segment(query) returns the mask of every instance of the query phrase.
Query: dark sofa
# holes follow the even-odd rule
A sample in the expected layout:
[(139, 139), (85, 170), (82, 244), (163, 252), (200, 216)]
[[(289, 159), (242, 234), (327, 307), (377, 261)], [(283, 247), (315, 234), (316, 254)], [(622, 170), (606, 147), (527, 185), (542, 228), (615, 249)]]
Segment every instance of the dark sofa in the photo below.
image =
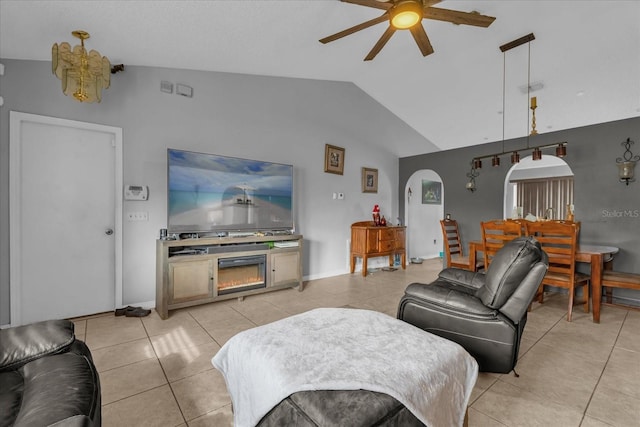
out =
[(88, 348), (84, 342), (75, 339), (73, 323), (67, 320), (51, 320), (13, 328), (0, 330), (0, 427), (11, 426), (84, 426), (97, 427), (101, 425), (101, 398), (99, 377)]

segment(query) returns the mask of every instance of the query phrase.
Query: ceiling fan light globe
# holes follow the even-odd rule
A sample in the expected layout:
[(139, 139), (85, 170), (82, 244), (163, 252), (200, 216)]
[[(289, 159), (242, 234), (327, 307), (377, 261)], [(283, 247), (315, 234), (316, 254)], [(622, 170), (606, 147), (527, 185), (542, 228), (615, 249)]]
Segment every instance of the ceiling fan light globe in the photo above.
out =
[(390, 22), (395, 29), (409, 29), (421, 21), (423, 17), (423, 9), (422, 5), (419, 1), (411, 0), (405, 0), (397, 3), (392, 9), (390, 13), (391, 17)]

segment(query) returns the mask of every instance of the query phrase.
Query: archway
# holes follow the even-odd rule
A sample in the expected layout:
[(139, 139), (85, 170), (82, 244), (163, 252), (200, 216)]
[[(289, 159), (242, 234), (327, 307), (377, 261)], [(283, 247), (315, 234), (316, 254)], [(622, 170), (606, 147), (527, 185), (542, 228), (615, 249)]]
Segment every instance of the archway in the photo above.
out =
[[(573, 172), (567, 163), (561, 158), (555, 156), (543, 155), (541, 159), (534, 161), (531, 156), (524, 157), (520, 162), (512, 166), (506, 175), (504, 185), (504, 201), (503, 214), (504, 218), (512, 218), (517, 216), (516, 207), (516, 185), (511, 181), (526, 179), (539, 179), (569, 176), (574, 176)], [(520, 214), (526, 215), (527, 211)], [(563, 214), (563, 212), (558, 213)]]
[(439, 222), (444, 216), (444, 188), (441, 177), (434, 170), (420, 170), (413, 173), (405, 185), (405, 215), (404, 222), (407, 227), (407, 256), (426, 259), (439, 257), (443, 246), (442, 235)]

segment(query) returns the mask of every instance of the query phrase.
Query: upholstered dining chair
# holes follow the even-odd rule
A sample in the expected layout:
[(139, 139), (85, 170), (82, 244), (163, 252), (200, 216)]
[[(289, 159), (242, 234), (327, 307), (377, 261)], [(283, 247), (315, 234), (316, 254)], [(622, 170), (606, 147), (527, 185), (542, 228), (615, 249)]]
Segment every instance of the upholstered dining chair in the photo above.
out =
[(542, 248), (547, 254), (549, 258), (549, 268), (539, 287), (537, 295), (538, 302), (543, 303), (545, 285), (564, 288), (568, 289), (569, 296), (567, 321), (571, 322), (576, 288), (582, 287), (583, 291), (583, 305), (585, 313), (589, 313), (589, 288), (590, 276), (576, 271), (576, 252), (579, 229), (579, 223), (565, 223), (553, 221), (541, 221), (526, 223), (527, 235), (535, 237), (540, 243)]
[(483, 245), (484, 265), (488, 268), (497, 252), (508, 242), (523, 235), (525, 231), (523, 224), (517, 221), (497, 219), (495, 220), (481, 222), (482, 240)]
[(442, 229), (447, 266), (451, 268), (459, 268), (476, 272), (482, 269), (485, 266), (483, 260), (476, 260), (476, 253), (470, 253), (469, 256), (465, 256), (463, 252), (458, 225), (457, 221), (452, 219), (445, 219), (440, 221), (441, 227)]

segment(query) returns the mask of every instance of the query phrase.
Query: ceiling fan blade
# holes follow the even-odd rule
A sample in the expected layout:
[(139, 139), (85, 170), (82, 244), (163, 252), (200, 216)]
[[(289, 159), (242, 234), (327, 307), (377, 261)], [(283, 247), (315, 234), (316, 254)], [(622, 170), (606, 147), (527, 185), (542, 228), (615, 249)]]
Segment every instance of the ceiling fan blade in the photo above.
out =
[(423, 18), (449, 22), (460, 25), (460, 24), (484, 27), (488, 27), (496, 19), (494, 17), (483, 15), (476, 12), (464, 12), (446, 9), (428, 7), (424, 9)]
[(364, 61), (369, 61), (373, 59), (378, 54), (388, 41), (395, 32), (396, 30), (390, 25), (381, 37), (376, 44), (365, 58)]
[(394, 1), (383, 2), (376, 0), (341, 0), (342, 2), (365, 6), (385, 10), (387, 10), (394, 6)]
[(347, 36), (356, 32), (377, 24), (388, 20), (388, 13), (385, 13), (379, 17), (362, 23), (319, 40), (321, 43), (325, 44), (336, 40), (343, 37)]
[(430, 54), (435, 53), (429, 39), (423, 26), (419, 24), (414, 26), (410, 30), (423, 56), (426, 56)]

